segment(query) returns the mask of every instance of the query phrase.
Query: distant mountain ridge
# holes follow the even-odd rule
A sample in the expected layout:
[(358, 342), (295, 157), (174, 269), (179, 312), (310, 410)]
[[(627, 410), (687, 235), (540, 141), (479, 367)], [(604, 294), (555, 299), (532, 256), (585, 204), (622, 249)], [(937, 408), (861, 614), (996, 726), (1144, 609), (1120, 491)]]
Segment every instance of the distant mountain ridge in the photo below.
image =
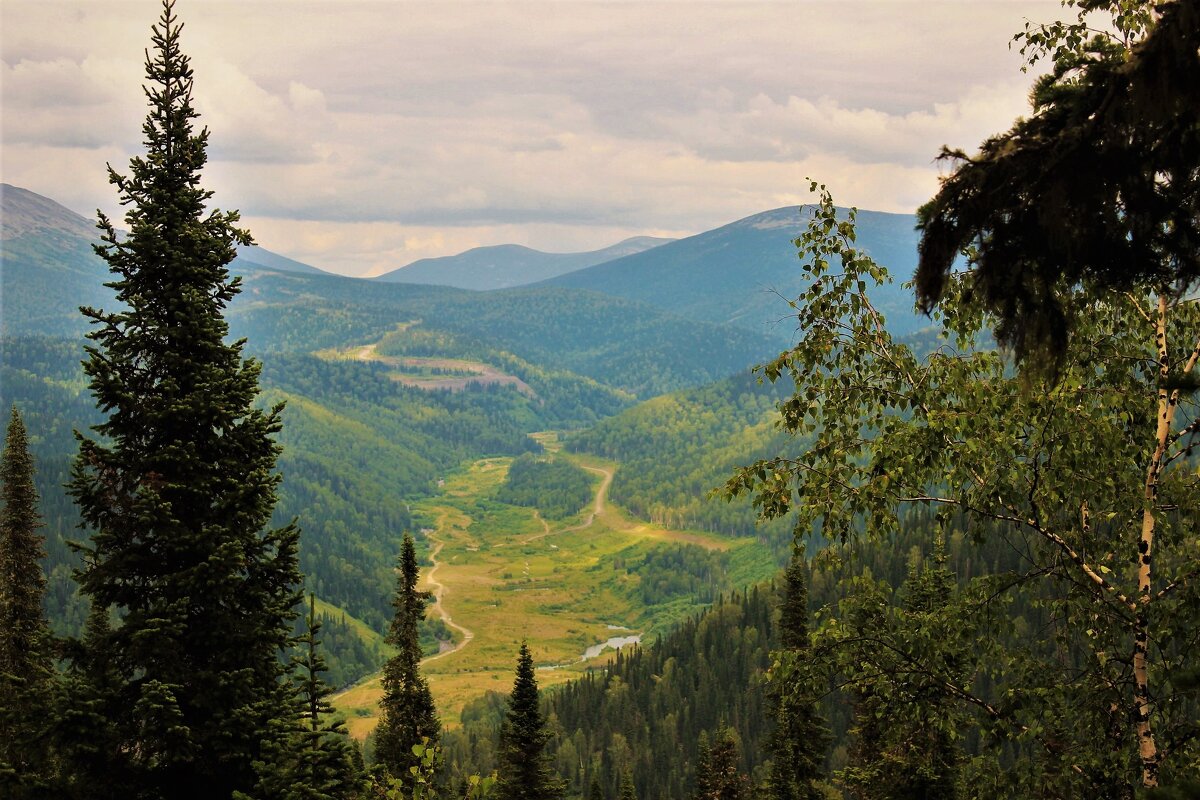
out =
[[(766, 211), (693, 236), (544, 281), (540, 285), (591, 290), (640, 301), (689, 318), (728, 324), (777, 338), (789, 338), (792, 332), (780, 323), (792, 316), (785, 301), (796, 298), (804, 288), (803, 276), (794, 240), (802, 234), (810, 206), (791, 206)], [(927, 326), (926, 319), (914, 312), (912, 294), (898, 285), (909, 278), (916, 266), (918, 237), (915, 215), (857, 211), (857, 246), (888, 268), (897, 283), (881, 289), (876, 296), (894, 334), (905, 335)]]
[(474, 248), (452, 256), (422, 259), (375, 278), (379, 281), (431, 284), (476, 290), (512, 288), (541, 281), (616, 259), (650, 250), (676, 240), (639, 235), (599, 250), (575, 253), (548, 253), (520, 245), (510, 244)]
[(8, 240), (31, 234), (60, 232), (85, 237), (95, 238), (99, 235), (94, 223), (53, 200), (26, 189), (5, 183), (0, 185), (0, 240)]
[[(49, 198), (26, 189), (9, 184), (0, 184), (0, 240), (9, 241), (32, 235), (55, 237), (65, 235), (79, 237), (98, 242), (100, 233), (95, 222)], [(238, 255), (233, 263), (235, 267), (283, 270), (305, 274), (331, 274), (318, 268), (275, 253), (256, 245), (237, 247)], [(108, 268), (101, 266), (101, 271), (106, 272)]]

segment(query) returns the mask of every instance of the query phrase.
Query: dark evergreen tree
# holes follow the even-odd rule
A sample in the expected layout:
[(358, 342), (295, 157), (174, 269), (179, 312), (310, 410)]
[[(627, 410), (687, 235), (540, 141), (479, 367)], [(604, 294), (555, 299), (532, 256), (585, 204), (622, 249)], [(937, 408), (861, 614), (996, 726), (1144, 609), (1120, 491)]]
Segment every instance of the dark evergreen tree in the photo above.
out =
[(710, 745), (702, 750), (700, 760), (697, 767), (697, 778), (695, 800), (747, 800), (750, 794), (750, 783), (748, 778), (739, 771), (739, 755), (738, 746), (731, 732), (726, 729), (719, 732)]
[(954, 800), (958, 795), (957, 779), (962, 755), (955, 738), (963, 723), (961, 713), (945, 694), (943, 681), (937, 674), (912, 668), (911, 664), (878, 660), (877, 651), (891, 649), (890, 653), (909, 651), (923, 652), (917, 663), (951, 669), (960, 657), (942, 641), (943, 651), (926, 651), (922, 638), (947, 635), (938, 625), (949, 611), (955, 580), (946, 567), (942, 539), (939, 533), (933, 559), (913, 559), (898, 594), (902, 607), (889, 610), (879, 585), (860, 584), (854, 597), (846, 602), (845, 624), (851, 632), (842, 659), (844, 669), (849, 664), (855, 720), (849, 766), (838, 775), (850, 797), (868, 800)]
[(387, 639), (398, 651), (384, 666), (382, 681), (384, 695), (381, 701), (381, 720), (375, 732), (375, 761), (386, 768), (390, 774), (404, 782), (410, 779), (410, 767), (418, 765), (420, 759), (412, 753), (412, 747), (426, 740), (435, 745), (440, 735), (440, 726), (429, 686), (420, 673), (421, 650), (418, 624), (424, 617), (428, 594), (417, 590), (419, 571), (412, 537), (405, 533), (398, 568), (397, 587), (393, 603), (395, 611)]
[(107, 609), (92, 605), (82, 640), (68, 640), (65, 653), (69, 666), (65, 677), (64, 702), (56, 720), (55, 737), (67, 768), (63, 776), (62, 789), (67, 796), (81, 800), (114, 800), (131, 796), (132, 754), (123, 749), (122, 732), (108, 714), (111, 698), (123, 690), (123, 678), (112, 655), (104, 650), (104, 643), (112, 636)]
[(622, 778), (620, 788), (619, 800), (638, 800), (636, 790), (633, 781), (631, 773), (627, 771), (622, 774)]
[(545, 751), (550, 735), (545, 728), (545, 720), (539, 707), (539, 696), (531, 653), (524, 641), (520, 649), (514, 685), (509, 701), (507, 713), (501, 726), (496, 788), (496, 800), (558, 800), (563, 796), (564, 785), (552, 768), (549, 756)]
[(46, 738), (55, 675), (53, 644), (43, 608), (46, 580), (40, 562), (45, 556), (36, 489), (33, 483), (34, 466), (21, 416), (13, 405), (0, 467), (0, 498), (4, 503), (0, 516), (0, 791), (7, 798), (33, 797), (45, 791), (50, 767)]
[(771, 794), (778, 800), (816, 800), (822, 795), (813, 782), (821, 777), (831, 735), (816, 706), (818, 694), (814, 689), (810, 649), (807, 566), (803, 546), (796, 546), (784, 576), (784, 583), (780, 606), (779, 634), (782, 650), (776, 654), (776, 661), (769, 685), (769, 696), (775, 724), (769, 743), (773, 758), (770, 776)]
[(83, 784), (123, 787), (137, 797), (223, 797), (252, 789), (257, 779), (254, 763), (270, 756), (291, 712), (291, 690), (280, 655), (290, 644), (293, 609), (298, 601), (297, 528), (268, 529), (280, 478), (274, 473), (281, 408), (256, 409), (260, 364), (242, 357), (244, 342), (226, 342), (228, 327), (222, 312), (241, 288), (226, 268), (250, 234), (236, 227), (238, 213), (207, 210), (211, 194), (199, 185), (208, 139), (208, 130), (193, 130), (192, 70), (180, 47), (181, 28), (170, 0), (165, 0), (145, 64), (150, 111), (143, 126), (147, 154), (131, 159), (129, 176), (108, 170), (126, 211), (124, 235), (101, 213), (102, 244), (95, 249), (110, 266), (119, 312), (81, 309), (93, 324), (84, 368), (97, 403), (108, 419), (94, 427), (98, 439), (81, 437), (69, 488), (92, 540), (81, 547), (84, 562), (76, 577), (95, 609), (116, 611), (111, 627), (95, 626), (85, 644), (93, 660), (106, 659), (112, 683), (89, 694), (110, 726), (115, 746), (99, 775), (79, 776)]
[(315, 596), (310, 595), (309, 610), (305, 618), (305, 632), (298, 638), (298, 652), (292, 659), (297, 691), (295, 719), (289, 737), (277, 749), (275, 758), (263, 763), (258, 790), (260, 796), (280, 800), (341, 800), (356, 796), (360, 781), (355, 761), (355, 748), (348, 738), (344, 722), (333, 715), (333, 708), (328, 699), (333, 691), (321, 677), (326, 670), (325, 660), (320, 650), (319, 635), (321, 624), (316, 614)]
[(590, 785), (589, 796), (589, 800), (604, 800), (604, 796), (599, 783), (597, 779), (593, 777)]

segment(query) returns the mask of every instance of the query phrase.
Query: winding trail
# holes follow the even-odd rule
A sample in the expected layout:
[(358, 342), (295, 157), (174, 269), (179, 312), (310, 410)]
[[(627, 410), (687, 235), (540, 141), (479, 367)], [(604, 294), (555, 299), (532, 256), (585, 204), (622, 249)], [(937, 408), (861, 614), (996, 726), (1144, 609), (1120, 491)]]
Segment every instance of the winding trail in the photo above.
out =
[(592, 510), (582, 523), (557, 530), (551, 530), (547, 522), (541, 517), (539, 512), (535, 510), (535, 517), (543, 524), (544, 532), (524, 539), (519, 543), (526, 544), (553, 535), (583, 530), (591, 526), (597, 517), (605, 511), (607, 494), (615, 473), (610, 469), (582, 466), (585, 470), (602, 475), (603, 479), (594, 498)]
[(434, 537), (432, 531), (425, 534), (434, 544), (429, 554), (432, 565), (425, 577), (426, 583), (431, 587), (434, 600), (432, 607), (447, 626), (461, 634), (462, 638), (457, 644), (436, 654), (427, 657), (421, 660), (423, 665), (459, 651), (466, 647), (474, 638), (474, 632), (459, 624), (454, 622), (443, 604), (443, 597), (446, 587), (434, 577), (441, 564), (437, 558), (444, 546), (444, 542)]

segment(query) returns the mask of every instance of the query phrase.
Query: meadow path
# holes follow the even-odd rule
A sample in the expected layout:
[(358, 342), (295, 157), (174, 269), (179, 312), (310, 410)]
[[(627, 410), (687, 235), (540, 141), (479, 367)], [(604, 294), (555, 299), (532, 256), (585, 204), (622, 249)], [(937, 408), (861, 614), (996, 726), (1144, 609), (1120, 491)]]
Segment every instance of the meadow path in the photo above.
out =
[(436, 579), (435, 574), (442, 563), (436, 560), (444, 546), (444, 542), (435, 538), (431, 532), (425, 534), (434, 544), (429, 555), (432, 565), (425, 577), (427, 584), (431, 587), (434, 600), (432, 607), (448, 627), (462, 634), (462, 639), (456, 644), (451, 647), (431, 656), (424, 658), (421, 663), (426, 664), (461, 650), (467, 646), (474, 637), (474, 632), (459, 624), (455, 623), (443, 604), (443, 597), (446, 587)]

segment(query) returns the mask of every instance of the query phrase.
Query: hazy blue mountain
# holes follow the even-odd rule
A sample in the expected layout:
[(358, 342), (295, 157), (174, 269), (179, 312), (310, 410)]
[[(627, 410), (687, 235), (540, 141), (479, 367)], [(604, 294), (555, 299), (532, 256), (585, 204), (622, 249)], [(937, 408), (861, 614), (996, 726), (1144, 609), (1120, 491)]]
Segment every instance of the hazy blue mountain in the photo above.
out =
[(514, 244), (475, 248), (453, 256), (423, 259), (375, 278), (380, 281), (431, 284), (479, 290), (510, 288), (536, 282), (619, 258), (653, 249), (675, 240), (643, 236), (631, 238), (601, 250), (577, 253), (549, 253)]
[[(405, 322), (410, 337), (438, 343), (431, 351), (424, 343), (421, 355), (515, 358), (573, 379), (582, 378), (641, 397), (713, 381), (773, 354), (776, 345), (765, 336), (700, 320), (678, 317), (646, 304), (594, 292), (558, 289), (512, 289), (487, 293), (442, 286), (381, 282), (331, 275), (312, 268), (287, 270), (273, 268), (294, 262), (260, 249), (236, 260), (232, 269), (244, 276), (244, 289), (227, 311), (232, 335), (246, 338), (255, 353), (293, 353), (376, 342)], [(90, 250), (95, 232), (90, 222), (49, 199), (14, 187), (4, 193), (5, 238), (2, 251), (4, 334), (78, 336), (88, 327), (77, 309), (81, 304), (112, 309), (113, 293), (102, 285), (111, 278), (104, 262)], [(599, 404), (592, 411), (611, 407), (609, 394), (586, 390)]]
[[(794, 330), (784, 298), (795, 298), (802, 289), (802, 275), (793, 241), (803, 232), (805, 207), (793, 206), (760, 213), (722, 227), (639, 253), (547, 280), (542, 285), (591, 290), (644, 302), (692, 319), (728, 324), (777, 337), (789, 338)], [(857, 245), (887, 267), (899, 283), (908, 280), (916, 266), (918, 236), (913, 215), (862, 211), (858, 212)], [(913, 312), (912, 293), (895, 285), (877, 293), (893, 333), (903, 335), (926, 326), (925, 318)]]
[(241, 246), (237, 248), (238, 255), (233, 264), (234, 271), (243, 270), (248, 268), (267, 269), (308, 274), (328, 275), (333, 274), (318, 268), (275, 253), (256, 245), (250, 246)]
[[(0, 184), (0, 261), (3, 265), (0, 290), (0, 333), (75, 334), (87, 328), (77, 309), (81, 305), (112, 306), (112, 292), (101, 285), (110, 279), (107, 264), (92, 251), (92, 244), (99, 241), (95, 222), (42, 195), (8, 184)], [(233, 266), (234, 271), (279, 270), (307, 274), (328, 274), (316, 268), (254, 246), (241, 248)]]
[(112, 292), (102, 286), (108, 275), (105, 263), (93, 253), (91, 245), (98, 235), (93, 222), (45, 197), (15, 186), (0, 183), (0, 333), (41, 333), (54, 335), (81, 332), (85, 327), (77, 308), (81, 305), (102, 305), (111, 301)]

